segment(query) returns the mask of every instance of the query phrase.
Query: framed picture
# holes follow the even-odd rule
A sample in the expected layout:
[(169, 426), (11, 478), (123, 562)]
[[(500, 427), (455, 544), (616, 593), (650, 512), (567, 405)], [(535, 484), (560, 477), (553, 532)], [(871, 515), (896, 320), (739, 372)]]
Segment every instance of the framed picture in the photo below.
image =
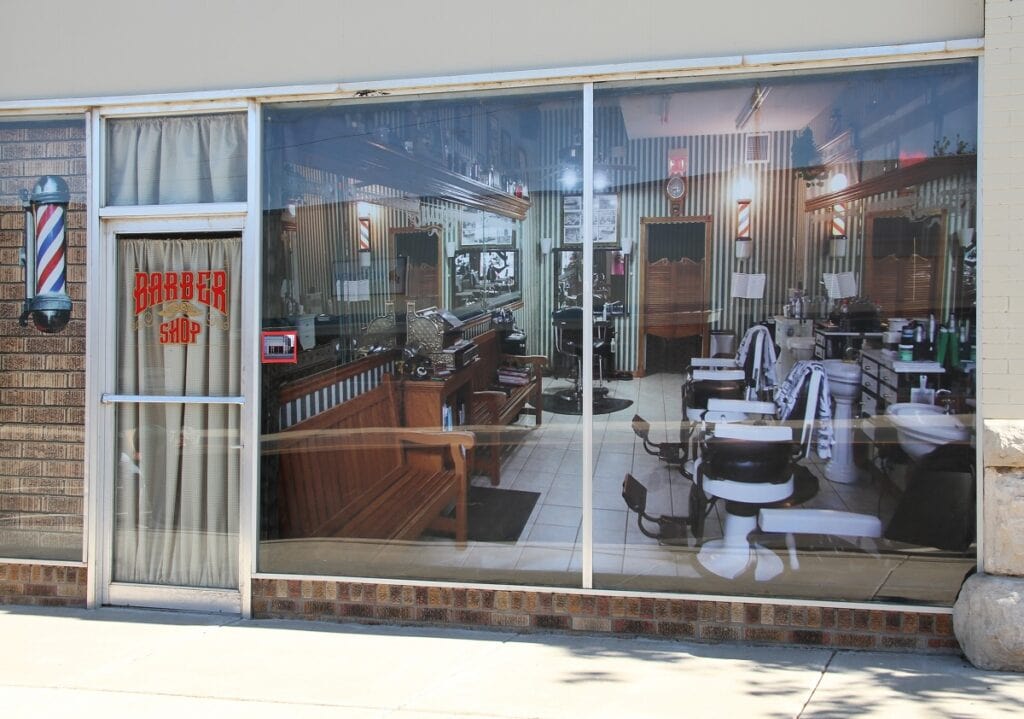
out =
[(511, 247), (515, 245), (518, 224), (515, 220), (485, 212), (463, 213), (461, 243), (462, 247)]
[[(599, 245), (618, 245), (618, 199), (616, 193), (595, 194), (593, 213), (594, 244)], [(582, 195), (565, 195), (563, 199), (563, 245), (578, 245), (583, 243), (582, 226)]]

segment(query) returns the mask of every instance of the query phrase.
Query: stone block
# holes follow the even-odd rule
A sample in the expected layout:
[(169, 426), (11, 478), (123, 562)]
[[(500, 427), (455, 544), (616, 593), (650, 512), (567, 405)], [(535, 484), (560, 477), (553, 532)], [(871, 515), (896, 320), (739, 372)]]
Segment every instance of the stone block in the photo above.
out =
[(999, 575), (1024, 576), (1024, 544), (1019, 540), (1024, 534), (1024, 469), (1000, 469), (986, 468), (984, 475), (985, 488), (984, 547), (984, 565), (986, 572)]
[(954, 607), (953, 622), (955, 634), (967, 658), (977, 667), (989, 670), (1024, 672), (1024, 579), (986, 574), (971, 576), (965, 583)]
[(1024, 467), (1024, 420), (1001, 420), (992, 419), (984, 421), (983, 456), (986, 467)]

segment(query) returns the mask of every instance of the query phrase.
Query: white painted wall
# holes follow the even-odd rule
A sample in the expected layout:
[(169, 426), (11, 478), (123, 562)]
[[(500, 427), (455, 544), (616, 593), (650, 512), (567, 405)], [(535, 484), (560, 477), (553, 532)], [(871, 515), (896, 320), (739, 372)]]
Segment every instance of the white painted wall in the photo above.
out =
[(156, 2), (133, 0), (50, 0), (44, 3), (3, 1), (0, 7), (0, 100), (104, 96), (470, 74), (485, 72), (772, 52), (860, 47), (978, 37), (984, 35), (984, 1), (980, 0), (636, 0), (614, 2), (587, 0), (370, 0), (363, 2), (328, 0), (180, 0)]
[(1024, 286), (1020, 281), (1024, 268), (1024, 240), (1020, 229), (1024, 219), (1024, 33), (1024, 1), (988, 0), (986, 4), (986, 44), (983, 79), (982, 172), (983, 211), (982, 220), (982, 345), (979, 349), (983, 382), (983, 406), (985, 419), (1024, 419)]

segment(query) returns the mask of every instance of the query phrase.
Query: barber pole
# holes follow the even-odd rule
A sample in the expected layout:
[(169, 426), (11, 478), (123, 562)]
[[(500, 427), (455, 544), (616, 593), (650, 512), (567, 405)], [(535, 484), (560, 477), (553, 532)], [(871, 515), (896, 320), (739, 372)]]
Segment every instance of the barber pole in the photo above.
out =
[(832, 227), (831, 234), (833, 238), (846, 237), (846, 208), (844, 203), (837, 203), (833, 204)]
[(70, 194), (67, 184), (62, 178), (55, 176), (42, 176), (36, 183), (31, 193), (22, 190), (22, 202), (25, 213), (25, 228), (24, 255), (26, 300), (19, 324), (26, 326), (30, 315), (34, 325), (40, 332), (53, 333), (61, 331), (69, 322), (72, 302), (66, 292), (66, 217)]
[(750, 210), (751, 200), (740, 200), (738, 203), (738, 223), (737, 238), (750, 238)]

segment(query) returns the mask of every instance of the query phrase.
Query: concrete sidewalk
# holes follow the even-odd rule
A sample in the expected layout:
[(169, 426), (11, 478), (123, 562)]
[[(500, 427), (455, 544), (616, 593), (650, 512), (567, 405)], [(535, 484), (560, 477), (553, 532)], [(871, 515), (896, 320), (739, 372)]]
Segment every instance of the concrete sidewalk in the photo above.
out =
[(97, 611), (0, 607), (0, 713), (3, 717), (78, 716), (293, 718), (320, 717), (387, 717), (425, 719), (461, 717), (770, 717), (861, 716), (872, 717), (1024, 717), (1024, 675), (981, 672), (959, 658), (792, 648), (706, 645), (644, 639), (265, 621), (165, 612), (107, 609)]

